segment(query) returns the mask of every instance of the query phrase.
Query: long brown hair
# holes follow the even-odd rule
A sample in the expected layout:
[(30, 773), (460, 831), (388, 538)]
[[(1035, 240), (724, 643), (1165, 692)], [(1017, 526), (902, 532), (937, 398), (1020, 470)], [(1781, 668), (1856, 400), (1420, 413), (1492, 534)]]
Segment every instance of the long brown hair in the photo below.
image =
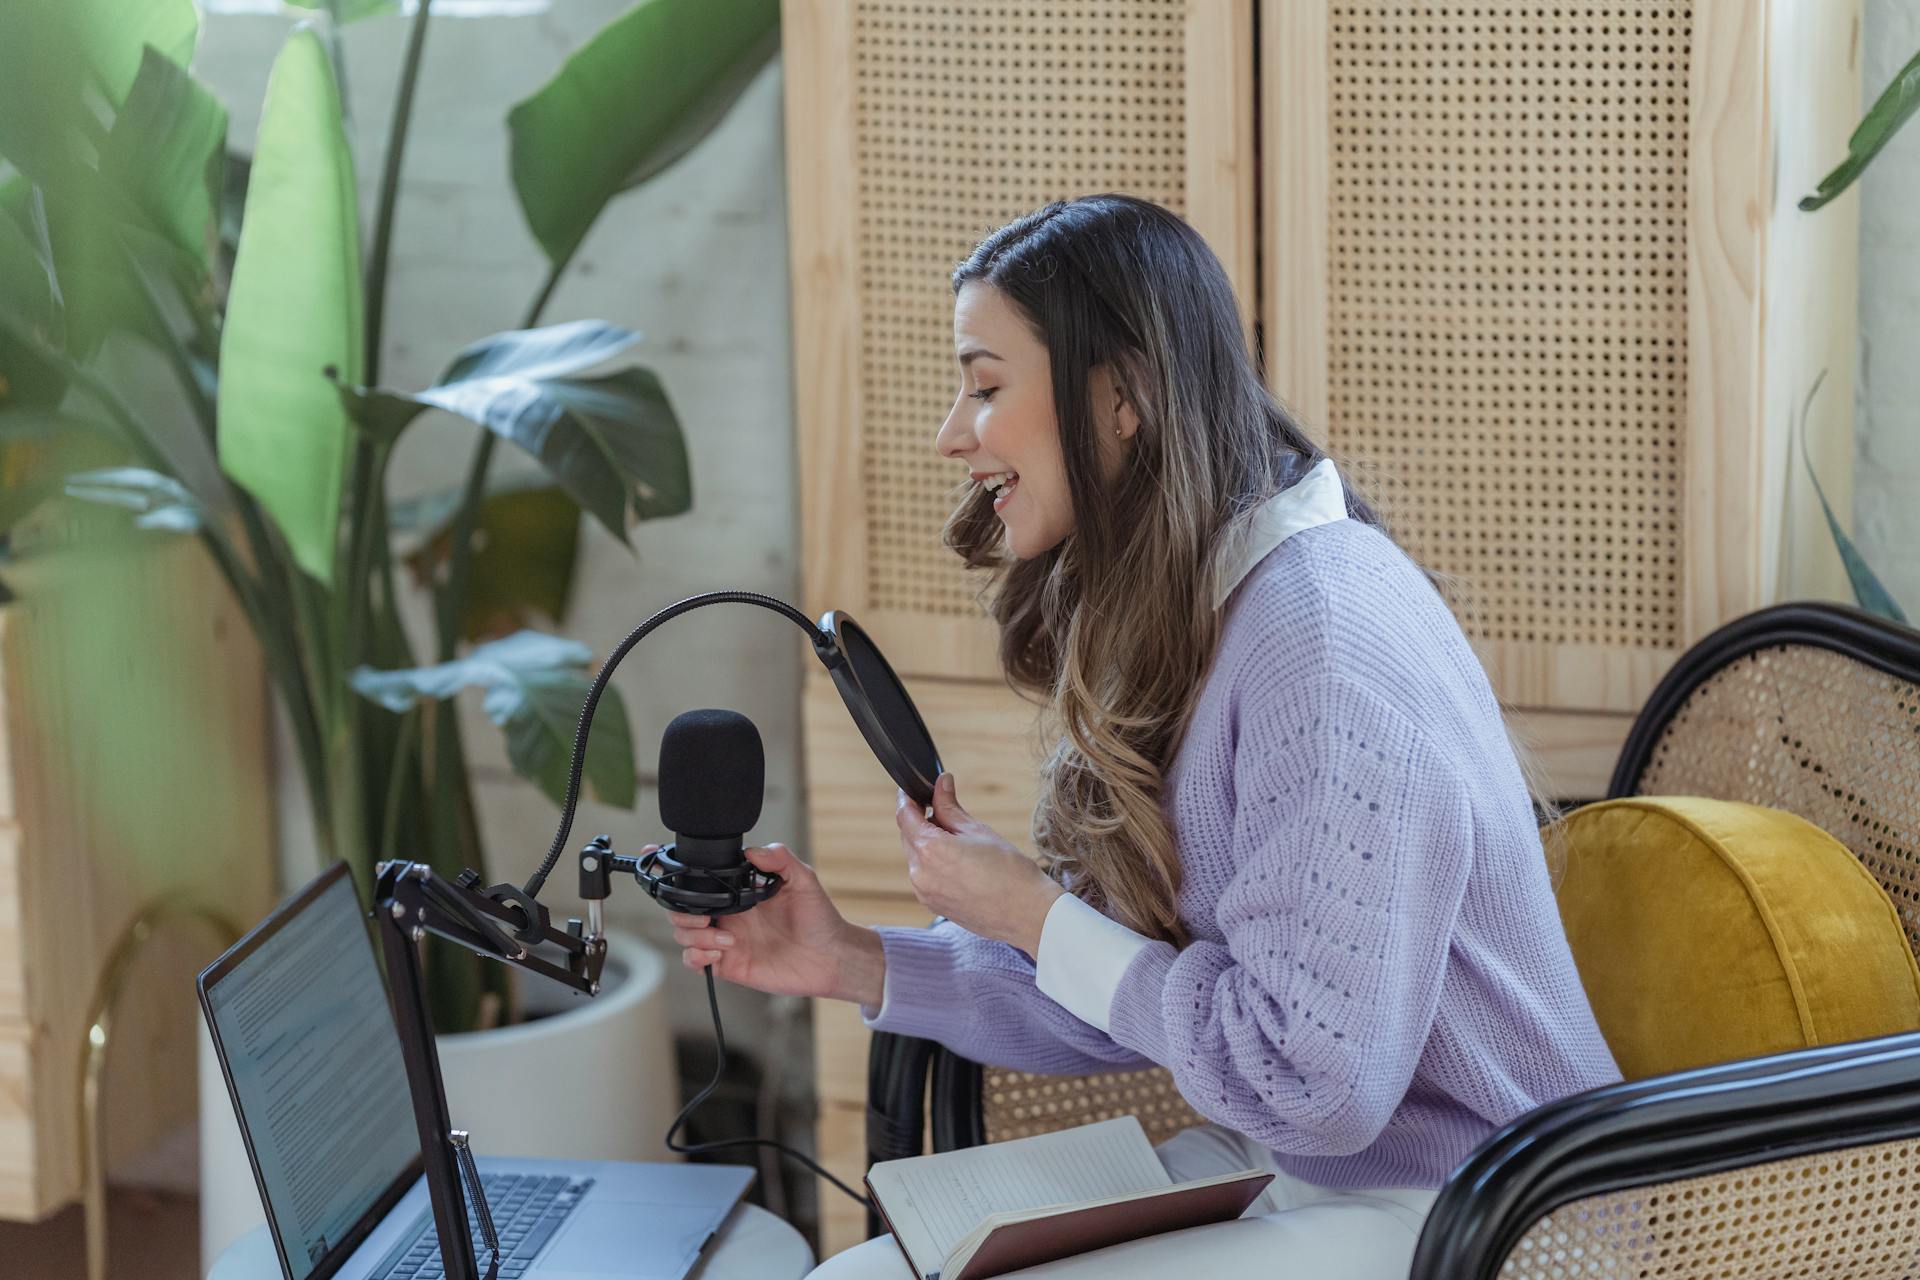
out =
[[(972, 281), (1000, 289), (1046, 345), (1051, 363), (1052, 394), (1076, 529), (1055, 548), (1023, 562), (1007, 554), (990, 493), (975, 485), (946, 523), (943, 539), (970, 567), (988, 570), (982, 599), (999, 625), (999, 656), (1012, 688), (1049, 708), (1060, 738), (1045, 766), (1031, 834), (1052, 876), (1138, 931), (1183, 946), (1188, 941), (1176, 908), (1182, 868), (1161, 799), (1162, 783), (1216, 650), (1221, 619), (1212, 605), (1214, 554), (1236, 519), (1300, 478), (1323, 454), (1267, 389), (1248, 351), (1231, 284), (1210, 247), (1182, 218), (1151, 202), (1110, 192), (1049, 204), (994, 231), (953, 271), (953, 291)], [(1104, 363), (1140, 420), (1123, 471), (1112, 489), (1103, 485), (1088, 378)], [(1373, 508), (1348, 487), (1349, 515), (1378, 526)]]

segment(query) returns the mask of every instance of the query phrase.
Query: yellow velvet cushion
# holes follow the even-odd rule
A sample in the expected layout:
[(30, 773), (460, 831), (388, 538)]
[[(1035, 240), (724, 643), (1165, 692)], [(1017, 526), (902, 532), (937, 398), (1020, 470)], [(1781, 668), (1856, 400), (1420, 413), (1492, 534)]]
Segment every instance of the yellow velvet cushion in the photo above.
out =
[(1565, 849), (1565, 870), (1557, 892), (1562, 921), (1597, 1021), (1626, 1079), (1799, 1048), (1920, 1029), (1920, 973), (1889, 895), (1848, 850), (1824, 830), (1784, 810), (1696, 797), (1635, 797), (1584, 806), (1563, 817), (1557, 833)]

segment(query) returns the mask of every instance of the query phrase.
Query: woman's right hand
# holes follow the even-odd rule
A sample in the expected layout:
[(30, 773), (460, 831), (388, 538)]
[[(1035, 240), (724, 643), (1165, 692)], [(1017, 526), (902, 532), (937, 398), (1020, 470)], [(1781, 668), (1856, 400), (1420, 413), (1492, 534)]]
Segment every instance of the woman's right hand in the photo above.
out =
[(811, 869), (782, 844), (748, 848), (744, 855), (759, 869), (780, 875), (784, 882), (775, 896), (744, 912), (717, 917), (670, 911), (674, 938), (683, 948), (683, 965), (696, 971), (711, 965), (717, 977), (767, 993), (840, 998), (878, 1006), (883, 994), (884, 958), (877, 932), (848, 923), (839, 913)]

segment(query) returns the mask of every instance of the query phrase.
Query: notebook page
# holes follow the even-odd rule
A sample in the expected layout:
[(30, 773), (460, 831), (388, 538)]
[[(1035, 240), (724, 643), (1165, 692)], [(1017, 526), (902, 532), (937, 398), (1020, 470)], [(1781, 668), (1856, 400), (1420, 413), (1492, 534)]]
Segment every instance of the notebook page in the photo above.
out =
[(877, 1163), (867, 1174), (908, 1254), (923, 1268), (935, 1269), (958, 1242), (990, 1213), (1093, 1200), (1172, 1184), (1135, 1117), (1125, 1116), (1064, 1131), (927, 1156)]

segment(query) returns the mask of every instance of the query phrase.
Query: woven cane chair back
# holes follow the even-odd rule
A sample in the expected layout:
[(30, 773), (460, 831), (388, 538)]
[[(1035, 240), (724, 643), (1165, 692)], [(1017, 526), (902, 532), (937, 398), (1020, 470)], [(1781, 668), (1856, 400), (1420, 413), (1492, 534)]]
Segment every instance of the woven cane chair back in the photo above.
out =
[(1501, 1280), (1561, 1280), (1572, 1276), (1642, 1280), (1695, 1280), (1709, 1276), (1756, 1280), (1805, 1280), (1809, 1277), (1845, 1277), (1849, 1280), (1902, 1280), (1920, 1273), (1920, 1140), (1912, 1138), (1739, 1167), (1705, 1176), (1589, 1196), (1560, 1207), (1537, 1221), (1508, 1255), (1499, 1273)]
[(1920, 634), (1848, 608), (1797, 603), (1751, 614), (1708, 638), (1688, 653), (1650, 699), (1623, 752), (1610, 795), (1701, 795), (1786, 809), (1816, 824), (1847, 846), (1886, 889), (1905, 925), (1909, 944), (1920, 957)]
[(1203, 1121), (1177, 1090), (1169, 1070), (1157, 1068), (1065, 1078), (988, 1068), (982, 1071), (981, 1096), (985, 1141), (995, 1142), (1024, 1137), (1131, 1114), (1137, 1116), (1150, 1142), (1157, 1144)]

